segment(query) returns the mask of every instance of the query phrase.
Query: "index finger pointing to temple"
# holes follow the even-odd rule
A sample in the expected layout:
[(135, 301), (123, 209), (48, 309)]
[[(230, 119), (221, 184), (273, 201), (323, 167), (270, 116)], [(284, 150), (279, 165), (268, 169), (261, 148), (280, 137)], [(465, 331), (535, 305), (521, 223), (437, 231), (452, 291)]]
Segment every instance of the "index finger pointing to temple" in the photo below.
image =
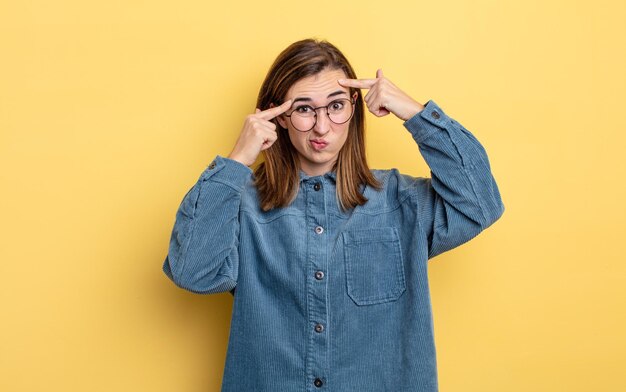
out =
[(376, 83), (376, 79), (339, 79), (338, 82), (341, 85), (345, 87), (349, 87), (369, 89)]
[(270, 120), (276, 117), (285, 112), (291, 107), (292, 101), (293, 100), (289, 99), (282, 104), (278, 106), (262, 111), (263, 112), (258, 113), (261, 118), (265, 120)]

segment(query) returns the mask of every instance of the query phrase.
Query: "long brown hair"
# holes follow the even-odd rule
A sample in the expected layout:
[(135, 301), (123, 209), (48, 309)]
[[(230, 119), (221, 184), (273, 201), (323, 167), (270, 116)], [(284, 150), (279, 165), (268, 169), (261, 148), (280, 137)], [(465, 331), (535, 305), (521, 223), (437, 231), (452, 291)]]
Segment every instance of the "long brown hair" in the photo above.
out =
[[(280, 106), (291, 86), (303, 78), (314, 75), (326, 69), (343, 71), (347, 78), (356, 78), (356, 74), (346, 58), (335, 46), (324, 40), (306, 39), (293, 43), (281, 52), (270, 68), (259, 92), (256, 107), (262, 110), (268, 109), (271, 104)], [(368, 185), (377, 189), (381, 188), (380, 182), (373, 176), (366, 162), (364, 133), (365, 127), (364, 105), (359, 89), (350, 88), (350, 96), (357, 92), (353, 118), (350, 121), (347, 139), (339, 153), (333, 169), (336, 173), (337, 198), (342, 209), (347, 210), (365, 204), (367, 200), (360, 191), (360, 185)], [(288, 206), (296, 197), (299, 187), (299, 173), (300, 167), (297, 152), (290, 139), (287, 130), (274, 119), (277, 129), (278, 138), (271, 147), (263, 151), (264, 161), (255, 169), (255, 184), (258, 190), (262, 210), (267, 211), (271, 209)]]

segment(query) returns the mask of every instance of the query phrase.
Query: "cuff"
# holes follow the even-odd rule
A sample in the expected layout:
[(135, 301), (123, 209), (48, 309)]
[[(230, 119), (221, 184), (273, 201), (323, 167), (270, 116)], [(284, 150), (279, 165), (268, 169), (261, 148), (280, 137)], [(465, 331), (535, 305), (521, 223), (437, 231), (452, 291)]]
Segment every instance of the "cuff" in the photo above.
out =
[(253, 172), (250, 168), (237, 161), (217, 155), (215, 159), (210, 163), (200, 176), (200, 181), (206, 181), (210, 179), (216, 181), (224, 183), (237, 189), (242, 190), (247, 182), (250, 178)]
[(435, 132), (440, 132), (449, 125), (450, 119), (444, 111), (433, 100), (429, 100), (423, 109), (405, 122), (404, 123), (405, 128), (410, 132), (417, 143), (419, 143)]

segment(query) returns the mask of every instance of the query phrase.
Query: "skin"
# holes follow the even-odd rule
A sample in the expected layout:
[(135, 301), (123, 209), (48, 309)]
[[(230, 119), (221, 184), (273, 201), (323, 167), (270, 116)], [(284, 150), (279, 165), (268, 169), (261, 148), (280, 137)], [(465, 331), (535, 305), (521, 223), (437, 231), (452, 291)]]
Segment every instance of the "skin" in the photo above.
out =
[[(257, 108), (255, 114), (251, 114), (246, 117), (241, 133), (229, 157), (247, 166), (254, 164), (260, 152), (270, 147), (277, 140), (276, 125), (270, 121), (276, 117), (280, 125), (288, 130), (290, 139), (298, 154), (301, 169), (308, 175), (323, 175), (331, 170), (348, 136), (349, 122), (342, 124), (335, 124), (329, 120), (325, 109), (317, 109), (317, 122), (313, 129), (307, 132), (301, 132), (292, 127), (291, 122), (283, 114), (298, 106), (305, 104), (315, 107), (324, 106), (337, 98), (349, 98), (349, 87), (369, 90), (364, 99), (369, 111), (379, 118), (392, 113), (404, 122), (423, 110), (424, 106), (409, 96), (383, 76), (382, 70), (378, 70), (374, 79), (347, 79), (343, 71), (326, 69), (315, 75), (299, 80), (288, 90), (285, 101), (282, 105), (262, 111)], [(323, 142), (323, 145), (314, 143), (314, 141)]]
[[(278, 121), (282, 127), (287, 129), (292, 144), (298, 153), (301, 170), (310, 175), (321, 175), (330, 171), (337, 159), (340, 151), (346, 141), (351, 120), (343, 124), (336, 124), (331, 121), (326, 114), (326, 109), (318, 109), (317, 114), (317, 121), (313, 129), (307, 132), (301, 132), (295, 129), (285, 115), (278, 116)], [(302, 105), (309, 105), (313, 107), (318, 107), (327, 105), (334, 100), (344, 98), (350, 98), (349, 89), (338, 84), (337, 80), (346, 76), (342, 70), (324, 70), (317, 74), (304, 78), (295, 83), (287, 92), (286, 98), (293, 101), (292, 109)]]
[(342, 79), (338, 80), (339, 84), (346, 87), (352, 87), (364, 89), (370, 89), (364, 98), (369, 111), (377, 117), (382, 117), (392, 113), (401, 120), (406, 121), (424, 109), (424, 105), (416, 101), (401, 90), (388, 79), (384, 77), (382, 70), (378, 68), (375, 79)]

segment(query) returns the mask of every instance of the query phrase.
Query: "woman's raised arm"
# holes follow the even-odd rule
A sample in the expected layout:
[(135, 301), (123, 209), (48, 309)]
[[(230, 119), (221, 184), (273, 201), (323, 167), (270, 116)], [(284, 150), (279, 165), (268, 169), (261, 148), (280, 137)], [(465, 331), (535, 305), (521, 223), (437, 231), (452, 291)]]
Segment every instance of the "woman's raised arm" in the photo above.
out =
[(218, 156), (203, 172), (195, 184), (184, 197), (176, 214), (176, 220), (171, 236), (168, 254), (163, 265), (163, 272), (180, 287), (193, 292), (206, 294), (230, 291), (236, 286), (239, 262), (238, 246), (239, 226), (239, 213), (242, 191), (252, 172), (248, 167), (236, 161)]

